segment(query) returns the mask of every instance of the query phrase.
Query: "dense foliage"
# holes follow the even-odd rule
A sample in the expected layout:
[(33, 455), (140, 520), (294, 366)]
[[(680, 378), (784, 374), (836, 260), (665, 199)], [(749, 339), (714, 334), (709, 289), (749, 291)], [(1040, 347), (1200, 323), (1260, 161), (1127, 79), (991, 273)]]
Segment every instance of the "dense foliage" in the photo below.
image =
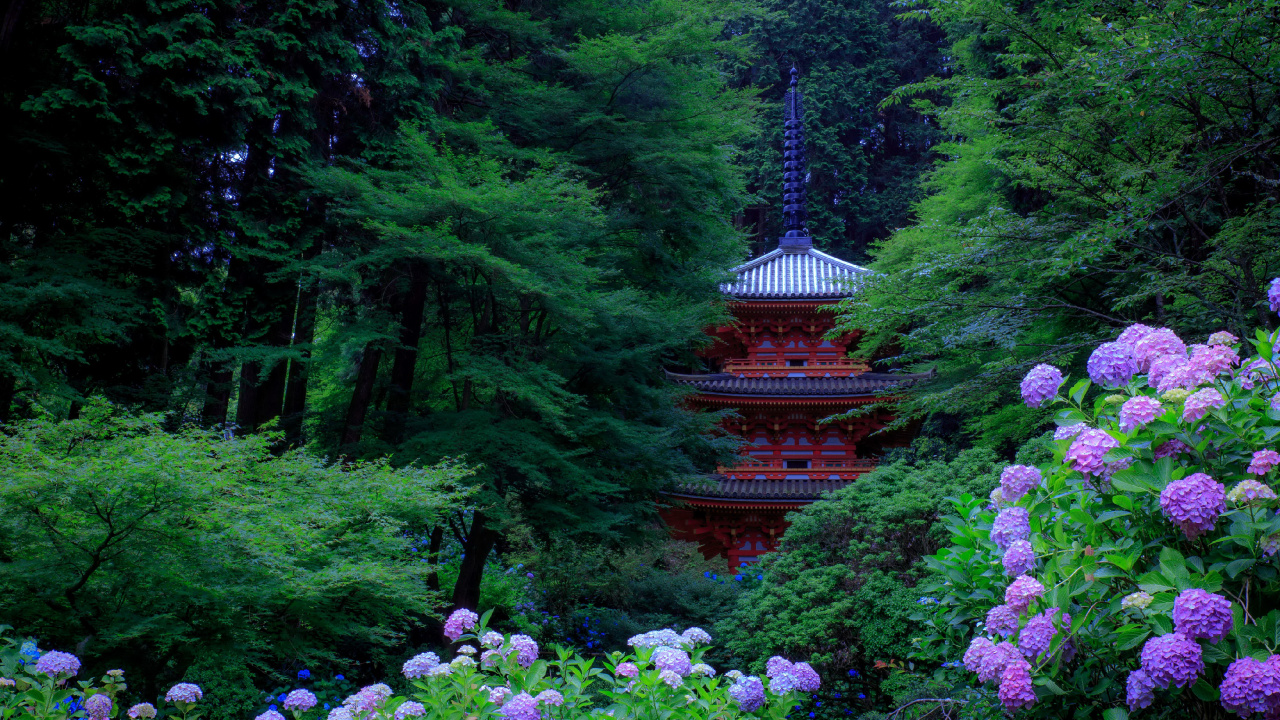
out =
[[(947, 140), (937, 147), (944, 159), (925, 180), (928, 196), (916, 206), (917, 221), (877, 247), (874, 267), (880, 274), (846, 306), (845, 327), (871, 329), (870, 345), (910, 363), (939, 366), (938, 382), (916, 397), (904, 419), (933, 412), (958, 413), (981, 443), (1009, 450), (1048, 419), (1043, 412), (1018, 410), (1009, 389), (1036, 361), (1069, 364), (1075, 354), (1132, 321), (1147, 321), (1197, 335), (1220, 326), (1238, 334), (1275, 319), (1263, 317), (1265, 281), (1280, 270), (1277, 218), (1277, 85), (1274, 8), (1268, 3), (1118, 3), (1077, 0), (1065, 3), (1006, 4), (977, 0), (954, 3), (923, 0), (908, 15), (946, 28), (952, 74), (900, 89), (889, 104), (910, 103), (940, 124)], [(938, 105), (927, 97), (935, 92), (949, 101)]]
[[(138, 692), (154, 696), (160, 684), (216, 667), (239, 683), (265, 680), (307, 664), (377, 672), (410, 634), (421, 631), (438, 599), (423, 588), (429, 567), (408, 553), (409, 535), (464, 507), (466, 470), (456, 465), (393, 468), (384, 462), (332, 464), (301, 450), (273, 454), (274, 433), (232, 439), (191, 427), (168, 433), (157, 415), (133, 417), (101, 404), (90, 404), (74, 422), (28, 421), (0, 438), (0, 618), (61, 647), (75, 648), (95, 670), (127, 669)], [(212, 681), (211, 702), (220, 702), (219, 692), (244, 692)]]

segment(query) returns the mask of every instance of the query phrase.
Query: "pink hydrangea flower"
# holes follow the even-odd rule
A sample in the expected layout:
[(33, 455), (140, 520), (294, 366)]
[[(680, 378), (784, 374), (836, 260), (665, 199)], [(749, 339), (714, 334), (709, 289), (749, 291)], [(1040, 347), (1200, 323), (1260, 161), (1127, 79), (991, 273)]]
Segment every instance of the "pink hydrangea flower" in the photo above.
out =
[(1034, 569), (1036, 557), (1030, 542), (1026, 540), (1017, 540), (1010, 544), (1002, 559), (1002, 563), (1005, 575), (1010, 576), (1026, 575)]
[(1019, 611), (1005, 604), (1000, 604), (991, 608), (986, 615), (985, 626), (988, 631), (1004, 637), (1010, 637), (1019, 630)]
[(1090, 377), (1095, 383), (1108, 388), (1117, 388), (1126, 385), (1138, 371), (1138, 365), (1133, 356), (1133, 349), (1128, 345), (1117, 342), (1099, 344), (1088, 360), (1087, 369)]
[(616, 666), (615, 670), (615, 674), (621, 677), (633, 678), (637, 677), (639, 672), (638, 668), (634, 663), (628, 662), (623, 662)]
[(404, 720), (407, 718), (412, 718), (423, 717), (426, 713), (426, 709), (422, 704), (415, 701), (406, 701), (397, 707), (393, 715), (393, 720)]
[(1190, 589), (1180, 593), (1175, 600), (1172, 615), (1176, 631), (1189, 639), (1206, 639), (1215, 644), (1225, 638), (1232, 631), (1232, 614), (1230, 601), (1219, 595), (1200, 589)]
[(1156, 390), (1162, 394), (1175, 389), (1184, 389), (1188, 391), (1194, 391), (1205, 383), (1211, 382), (1213, 378), (1189, 362), (1174, 366), (1160, 380)]
[(1219, 408), (1225, 406), (1226, 400), (1215, 388), (1206, 388), (1194, 393), (1186, 399), (1182, 416), (1183, 422), (1196, 422), (1203, 418), (1211, 408)]
[(286, 720), (282, 714), (274, 710), (268, 709), (267, 711), (256, 716), (253, 720)]
[(1032, 466), (1020, 465), (1012, 465), (1004, 469), (1001, 474), (1000, 485), (1003, 501), (1011, 503), (1016, 502), (1033, 489), (1041, 484), (1043, 478), (1040, 470)]
[(1012, 664), (1025, 662), (1017, 648), (1008, 642), (1001, 642), (980, 655), (977, 660), (977, 672), (980, 682), (998, 681), (1006, 668)]
[(1024, 661), (1009, 664), (1002, 674), (998, 692), (998, 696), (1001, 702), (1008, 711), (1032, 706), (1037, 700), (1029, 673), (1030, 665)]
[(1159, 389), (1165, 378), (1174, 370), (1187, 364), (1187, 359), (1180, 355), (1162, 355), (1151, 361), (1147, 379), (1148, 386), (1154, 389)]
[(1156, 687), (1166, 688), (1170, 686), (1184, 687), (1194, 682), (1204, 670), (1204, 665), (1201, 646), (1177, 632), (1147, 640), (1141, 652), (1141, 666)]
[(1135, 347), (1138, 341), (1152, 333), (1154, 329), (1143, 324), (1135, 323), (1126, 328), (1117, 338), (1115, 342), (1130, 347), (1131, 349)]
[(1229, 373), (1234, 366), (1239, 364), (1240, 359), (1236, 350), (1226, 345), (1212, 345), (1195, 345), (1188, 363), (1205, 377), (1212, 378), (1225, 373)]
[(127, 712), (128, 717), (137, 720), (149, 720), (156, 717), (157, 711), (155, 707), (150, 703), (139, 703), (129, 708)]
[(517, 663), (526, 668), (530, 667), (537, 658), (539, 651), (538, 644), (532, 638), (527, 635), (521, 634), (511, 636), (510, 641), (512, 648), (517, 652)]
[(1227, 499), (1234, 504), (1241, 506), (1248, 505), (1260, 501), (1276, 499), (1276, 494), (1270, 487), (1255, 480), (1248, 479), (1240, 482), (1227, 493)]
[(1033, 578), (1025, 575), (1016, 578), (1005, 590), (1005, 604), (1019, 613), (1025, 612), (1033, 600), (1042, 597), (1045, 589), (1041, 583)]
[(1280, 660), (1280, 656), (1273, 655), (1264, 662), (1247, 656), (1234, 661), (1227, 669), (1220, 687), (1220, 698), (1223, 707), (1229, 711), (1247, 717), (1257, 713), (1268, 713), (1274, 709), (1280, 699), (1280, 675), (1277, 671), (1276, 660)]
[(545, 689), (534, 698), (537, 703), (555, 706), (562, 706), (565, 701), (561, 693), (553, 689)]
[(1139, 427), (1145, 426), (1161, 415), (1164, 410), (1160, 402), (1152, 398), (1140, 395), (1129, 399), (1122, 405), (1119, 414), (1119, 426), (1122, 432), (1129, 432)]
[(1209, 475), (1202, 473), (1195, 473), (1184, 478), (1170, 482), (1160, 494), (1160, 504), (1165, 515), (1181, 528), (1190, 540), (1214, 528), (1217, 518), (1225, 511), (1225, 489), (1223, 485), (1213, 480)]
[(1277, 465), (1280, 465), (1280, 454), (1273, 450), (1259, 450), (1253, 453), (1252, 460), (1246, 471), (1246, 472), (1260, 476), (1264, 475)]
[(1151, 331), (1136, 342), (1134, 346), (1134, 355), (1139, 367), (1140, 371), (1145, 372), (1149, 370), (1153, 360), (1161, 356), (1170, 355), (1186, 357), (1186, 346), (1172, 331), (1164, 328), (1160, 328)]
[(466, 632), (475, 628), (480, 617), (474, 612), (465, 608), (461, 608), (454, 611), (446, 621), (443, 632), (445, 636), (451, 640), (455, 641)]
[(990, 538), (1000, 549), (1005, 550), (1014, 542), (1018, 540), (1025, 540), (1030, 536), (1029, 511), (1025, 508), (1017, 506), (1003, 508), (998, 514), (993, 523)]
[(1056, 367), (1046, 364), (1039, 364), (1032, 368), (1021, 382), (1020, 387), (1022, 397), (1026, 406), (1036, 408), (1041, 407), (1055, 396), (1063, 380), (1063, 374)]
[(1130, 672), (1126, 683), (1127, 697), (1127, 703), (1132, 713), (1150, 706), (1154, 700), (1154, 693), (1155, 685), (1148, 674), (1140, 669)]
[(1072, 468), (1084, 474), (1101, 474), (1104, 468), (1103, 457), (1111, 450), (1119, 447), (1119, 443), (1108, 433), (1099, 429), (1090, 428), (1081, 431), (1072, 443), (1063, 460), (1072, 463)]
[(982, 658), (994, 648), (994, 644), (988, 638), (979, 636), (973, 639), (970, 644), (963, 657), (963, 662), (966, 669), (977, 674)]
[(1160, 445), (1153, 453), (1153, 458), (1157, 460), (1167, 457), (1177, 457), (1177, 455), (1190, 452), (1190, 448), (1184, 443), (1176, 439), (1171, 439)]

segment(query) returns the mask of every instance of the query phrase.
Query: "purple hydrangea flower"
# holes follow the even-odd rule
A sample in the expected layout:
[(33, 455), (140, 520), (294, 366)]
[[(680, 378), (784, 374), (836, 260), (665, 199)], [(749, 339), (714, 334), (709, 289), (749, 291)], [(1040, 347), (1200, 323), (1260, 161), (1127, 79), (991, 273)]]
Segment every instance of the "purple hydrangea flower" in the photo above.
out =
[(191, 683), (178, 683), (170, 688), (167, 692), (165, 698), (166, 702), (173, 703), (180, 702), (195, 703), (202, 699), (203, 693), (199, 686)]
[(1012, 506), (1001, 510), (995, 518), (990, 534), (990, 538), (1000, 549), (1005, 550), (1015, 541), (1027, 539), (1030, 535), (1029, 514), (1028, 509), (1018, 506)]
[(1267, 295), (1270, 309), (1274, 312), (1280, 312), (1280, 277), (1272, 279)]
[(1161, 377), (1156, 390), (1163, 395), (1173, 390), (1181, 389), (1191, 392), (1203, 385), (1214, 380), (1201, 369), (1187, 362), (1171, 367), (1168, 373)]
[(127, 713), (128, 717), (137, 720), (149, 720), (156, 717), (157, 711), (155, 707), (150, 703), (138, 703), (128, 709)]
[(1181, 528), (1190, 540), (1206, 532), (1213, 529), (1217, 519), (1225, 510), (1225, 488), (1205, 473), (1195, 473), (1184, 478), (1170, 482), (1160, 494), (1160, 504), (1165, 515)]
[(1239, 364), (1240, 359), (1236, 350), (1226, 345), (1211, 345), (1196, 345), (1188, 362), (1199, 373), (1210, 381), (1215, 377), (1222, 374), (1229, 373), (1234, 366)]
[(1158, 400), (1145, 396), (1136, 396), (1126, 401), (1121, 407), (1119, 414), (1119, 426), (1122, 432), (1129, 432), (1136, 428), (1144, 426), (1163, 414), (1164, 409)]
[(403, 720), (407, 718), (423, 717), (426, 713), (426, 708), (421, 704), (414, 701), (407, 701), (398, 706), (393, 715), (393, 720)]
[(1138, 365), (1133, 356), (1133, 350), (1130, 346), (1117, 342), (1100, 344), (1091, 355), (1087, 362), (1087, 370), (1092, 380), (1103, 387), (1116, 388), (1126, 385), (1138, 371)]
[(265, 712), (255, 717), (255, 720), (286, 720), (284, 716), (277, 711), (269, 709)]
[(461, 608), (454, 611), (446, 621), (443, 632), (450, 640), (455, 641), (466, 632), (475, 628), (480, 617), (474, 612), (465, 608)]
[(1002, 642), (993, 646), (989, 651), (982, 653), (978, 660), (978, 667), (977, 674), (981, 682), (998, 681), (1005, 669), (1012, 664), (1025, 662), (1017, 648), (1009, 642)]
[(1211, 408), (1219, 408), (1225, 405), (1226, 401), (1215, 388), (1206, 388), (1194, 393), (1186, 399), (1182, 416), (1182, 420), (1186, 422), (1195, 422), (1204, 417)]
[(998, 696), (1005, 708), (1009, 710), (1015, 710), (1033, 705), (1037, 701), (1029, 671), (1030, 667), (1024, 660), (1010, 664), (1001, 674)]
[(499, 711), (499, 715), (510, 720), (540, 720), (540, 714), (535, 699), (527, 693), (522, 692), (513, 696), (503, 704)]
[(1180, 593), (1175, 600), (1172, 616), (1177, 632), (1190, 639), (1206, 639), (1215, 644), (1226, 637), (1232, 631), (1232, 614), (1230, 601), (1219, 595), (1200, 589), (1190, 589)]
[(414, 679), (426, 677), (431, 670), (440, 664), (439, 657), (433, 652), (425, 652), (417, 655), (405, 662), (402, 667), (402, 674), (409, 679)]
[(1019, 613), (1016, 609), (1004, 604), (994, 606), (987, 612), (985, 623), (987, 630), (1003, 637), (1010, 637), (1019, 630)]
[(1170, 374), (1177, 369), (1187, 365), (1187, 360), (1184, 356), (1176, 355), (1162, 355), (1151, 362), (1147, 378), (1147, 385), (1154, 389), (1159, 389)]
[(1045, 364), (1039, 364), (1032, 368), (1023, 379), (1020, 386), (1022, 397), (1026, 406), (1036, 408), (1041, 407), (1056, 395), (1058, 388), (1063, 381), (1063, 376), (1060, 370), (1053, 366)]
[(737, 681), (728, 691), (729, 696), (739, 707), (744, 712), (753, 712), (761, 707), (764, 703), (764, 686), (760, 679), (754, 676), (744, 676)]
[(354, 720), (354, 718), (349, 710), (344, 707), (337, 707), (331, 710), (326, 720)]
[[(1046, 610), (1032, 617), (1020, 633), (1018, 638), (1019, 648), (1026, 658), (1038, 661), (1048, 653), (1052, 640), (1056, 635), (1058, 630), (1054, 623), (1054, 618), (1059, 610), (1055, 607)], [(1062, 622), (1065, 629), (1070, 627), (1070, 616), (1064, 613)]]
[(1172, 439), (1160, 445), (1153, 453), (1153, 458), (1157, 460), (1167, 457), (1171, 457), (1175, 458), (1180, 454), (1190, 452), (1190, 448), (1184, 443), (1176, 439)]
[(1099, 429), (1090, 428), (1082, 430), (1072, 443), (1063, 460), (1072, 463), (1072, 468), (1084, 474), (1101, 474), (1104, 469), (1103, 457), (1111, 450), (1119, 447), (1119, 443), (1108, 433)]
[(562, 706), (565, 701), (561, 693), (553, 689), (545, 689), (534, 698), (537, 703), (555, 706)]
[(634, 663), (628, 662), (623, 662), (616, 666), (615, 671), (615, 675), (622, 677), (633, 678), (637, 677), (639, 672), (638, 668)]
[(1135, 347), (1138, 341), (1152, 333), (1154, 329), (1143, 324), (1135, 323), (1120, 333), (1115, 342), (1130, 347), (1131, 349)]
[(1004, 469), (1001, 474), (1000, 485), (1003, 501), (1011, 503), (1016, 502), (1033, 489), (1039, 486), (1043, 478), (1040, 470), (1032, 466), (1020, 465), (1012, 465)]
[(503, 704), (506, 698), (512, 695), (512, 690), (505, 686), (498, 686), (490, 689), (488, 696), (490, 703), (499, 705)]
[(1004, 574), (1008, 576), (1016, 576), (1029, 574), (1034, 569), (1036, 559), (1034, 551), (1029, 541), (1025, 540), (1019, 540), (1010, 544), (1002, 559)]
[(1227, 499), (1238, 506), (1248, 505), (1259, 501), (1272, 500), (1277, 497), (1274, 491), (1268, 486), (1255, 480), (1243, 480), (1227, 493)]
[(695, 647), (711, 643), (712, 639), (710, 635), (704, 630), (698, 627), (690, 627), (684, 631), (681, 636), (685, 641), (685, 647)]
[(1227, 669), (1220, 687), (1220, 697), (1223, 708), (1246, 717), (1258, 713), (1268, 713), (1274, 709), (1280, 692), (1280, 675), (1276, 671), (1276, 664), (1271, 662), (1278, 657), (1273, 655), (1265, 663), (1248, 656), (1234, 661)]
[(770, 679), (769, 686), (770, 693), (777, 695), (784, 695), (796, 689), (798, 685), (797, 680), (794, 675), (788, 673), (779, 675)]
[(671, 670), (661, 670), (659, 673), (659, 680), (674, 690), (683, 686), (683, 679), (681, 675)]
[(638, 648), (654, 648), (663, 646), (672, 647), (684, 647), (687, 641), (681, 635), (670, 629), (651, 631), (629, 638), (626, 644)]
[(504, 641), (504, 638), (501, 634), (494, 631), (487, 631), (480, 639), (481, 645), (486, 648), (495, 649), (501, 647)]
[(1153, 361), (1159, 357), (1169, 355), (1179, 356), (1185, 358), (1187, 350), (1185, 344), (1177, 335), (1170, 330), (1163, 328), (1159, 328), (1151, 331), (1134, 344), (1134, 355), (1139, 367), (1140, 371), (1145, 372), (1149, 370)]
[(287, 695), (283, 703), (283, 707), (288, 710), (297, 710), (305, 712), (313, 707), (317, 704), (317, 698), (313, 693), (305, 689), (296, 689)]
[(107, 720), (110, 716), (113, 705), (112, 698), (104, 693), (98, 693), (87, 698), (84, 703), (84, 709), (89, 720)]
[(1005, 604), (1019, 613), (1025, 612), (1033, 600), (1042, 597), (1045, 589), (1041, 583), (1033, 578), (1025, 575), (1017, 577), (1005, 590)]
[(1132, 713), (1150, 706), (1154, 700), (1154, 693), (1155, 685), (1148, 674), (1140, 669), (1130, 672), (1126, 683), (1127, 695), (1127, 703)]
[(36, 663), (36, 672), (47, 675), (59, 680), (76, 675), (81, 667), (81, 662), (75, 655), (54, 650), (44, 653)]
[(652, 656), (652, 660), (655, 666), (661, 670), (669, 670), (683, 677), (690, 673), (692, 667), (690, 658), (684, 651), (668, 647), (661, 647), (656, 650)]
[(1278, 392), (1274, 395), (1273, 395), (1269, 402), (1269, 406), (1272, 411), (1280, 412), (1280, 392)]
[(1280, 465), (1280, 454), (1273, 450), (1259, 450), (1253, 453), (1252, 460), (1246, 471), (1246, 472), (1260, 476), (1264, 475), (1277, 465)]
[(793, 670), (793, 664), (785, 658), (780, 656), (771, 656), (766, 663), (766, 676), (772, 678), (787, 674), (791, 674)]
[(1202, 650), (1199, 644), (1176, 632), (1171, 634), (1153, 638), (1146, 641), (1141, 652), (1141, 666), (1156, 687), (1167, 688), (1172, 684), (1178, 687), (1184, 687), (1194, 682), (1204, 670)]
[(977, 636), (971, 642), (962, 659), (965, 668), (971, 672), (978, 673), (982, 660), (994, 649), (995, 645), (991, 640), (985, 637)]
[(1055, 440), (1071, 439), (1075, 437), (1088, 427), (1082, 421), (1074, 424), (1056, 427), (1053, 438)]
[(526, 668), (530, 667), (537, 658), (539, 652), (539, 648), (536, 642), (531, 637), (521, 634), (511, 636), (510, 643), (512, 647), (517, 652), (517, 661), (521, 666)]
[(793, 673), (797, 681), (797, 688), (802, 691), (811, 693), (817, 691), (820, 686), (820, 678), (816, 671), (806, 662), (798, 662), (794, 664)]
[(498, 665), (505, 656), (498, 650), (491, 649), (481, 653), (480, 660), (481, 667), (490, 667)]

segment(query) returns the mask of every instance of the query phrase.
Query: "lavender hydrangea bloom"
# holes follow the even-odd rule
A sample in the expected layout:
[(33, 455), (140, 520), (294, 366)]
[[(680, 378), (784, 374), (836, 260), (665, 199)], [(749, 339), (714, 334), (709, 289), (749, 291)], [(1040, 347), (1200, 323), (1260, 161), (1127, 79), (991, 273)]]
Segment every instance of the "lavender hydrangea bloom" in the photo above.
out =
[(530, 667), (537, 658), (539, 652), (539, 648), (536, 642), (531, 637), (521, 634), (511, 636), (510, 642), (512, 647), (517, 652), (517, 661), (522, 667), (526, 668)]
[(713, 677), (717, 674), (714, 668), (707, 664), (703, 663), (698, 663), (693, 666), (691, 672), (693, 675), (707, 677)]
[(434, 666), (427, 671), (427, 677), (442, 677), (451, 675), (453, 670), (453, 664), (440, 664), (435, 666)]
[(425, 652), (417, 655), (405, 662), (402, 667), (402, 674), (408, 679), (414, 679), (426, 677), (431, 669), (441, 664), (439, 658), (434, 652)]
[(756, 676), (746, 676), (739, 679), (728, 691), (729, 696), (739, 707), (744, 712), (753, 712), (761, 707), (764, 703), (764, 687), (762, 681)]
[(1239, 364), (1240, 360), (1237, 350), (1225, 345), (1210, 345), (1196, 345), (1188, 362), (1194, 370), (1209, 380), (1221, 374), (1229, 373), (1233, 367)]
[(107, 720), (110, 716), (113, 705), (111, 697), (103, 693), (98, 693), (87, 698), (84, 702), (84, 709), (89, 720)]
[(170, 688), (167, 692), (165, 698), (166, 702), (173, 703), (180, 702), (195, 703), (202, 699), (204, 693), (199, 686), (191, 683), (178, 683)]
[(681, 635), (685, 642), (685, 647), (695, 647), (702, 645), (710, 644), (712, 640), (711, 636), (704, 630), (698, 627), (690, 627), (684, 631)]
[(616, 666), (615, 671), (615, 675), (622, 677), (633, 678), (637, 677), (639, 672), (638, 668), (634, 663), (628, 662), (623, 662)]
[(662, 647), (655, 651), (652, 657), (653, 664), (661, 670), (669, 670), (676, 673), (682, 677), (688, 675), (691, 671), (692, 665), (688, 654), (681, 650), (668, 647)]
[(488, 697), (490, 703), (499, 705), (503, 704), (506, 698), (512, 695), (512, 691), (509, 687), (503, 686), (498, 686), (490, 689)]
[(797, 681), (797, 688), (802, 691), (811, 693), (817, 691), (820, 686), (820, 678), (816, 671), (806, 662), (798, 662), (794, 664), (793, 674)]
[(502, 661), (505, 656), (498, 650), (491, 650), (493, 649), (482, 652), (480, 658), (480, 663), (482, 667), (490, 667), (498, 665)]
[(770, 679), (769, 688), (770, 693), (777, 695), (784, 695), (798, 688), (797, 678), (789, 673), (784, 673)]
[(454, 611), (446, 621), (443, 632), (450, 640), (455, 641), (466, 632), (475, 628), (479, 619), (479, 615), (469, 609), (461, 608)]
[(766, 663), (766, 677), (773, 678), (785, 674), (791, 674), (793, 670), (793, 664), (785, 658), (780, 656), (771, 656)]
[(1138, 370), (1138, 365), (1133, 356), (1133, 350), (1130, 346), (1116, 342), (1100, 344), (1091, 355), (1087, 362), (1087, 370), (1092, 380), (1103, 387), (1116, 388), (1126, 386)]
[[(1038, 614), (1030, 619), (1018, 636), (1019, 648), (1025, 657), (1032, 660), (1038, 660), (1048, 653), (1052, 640), (1056, 635), (1058, 631), (1054, 623), (1054, 618), (1059, 610), (1055, 607)], [(1063, 618), (1063, 627), (1070, 627), (1070, 617), (1064, 613)]]
[(995, 606), (988, 611), (985, 621), (987, 630), (1003, 637), (1010, 637), (1019, 630), (1019, 611), (1005, 604)]
[(1134, 348), (1141, 339), (1154, 332), (1154, 328), (1149, 327), (1143, 324), (1135, 323), (1126, 328), (1117, 338), (1115, 342), (1129, 347)]
[(1153, 638), (1146, 641), (1141, 652), (1141, 666), (1156, 687), (1166, 688), (1170, 686), (1184, 687), (1194, 682), (1204, 670), (1204, 665), (1201, 646), (1179, 633), (1175, 633)]
[(1186, 399), (1182, 416), (1183, 422), (1195, 422), (1203, 418), (1211, 408), (1219, 408), (1225, 405), (1226, 401), (1215, 388), (1206, 388), (1196, 392)]
[(1152, 361), (1159, 357), (1169, 355), (1186, 357), (1186, 344), (1170, 330), (1163, 328), (1159, 328), (1151, 331), (1134, 344), (1134, 355), (1141, 372), (1149, 371)]
[(1033, 600), (1042, 597), (1044, 592), (1044, 587), (1039, 581), (1026, 575), (1016, 578), (1005, 590), (1005, 604), (1019, 613), (1026, 611)]
[(354, 719), (350, 711), (344, 707), (337, 707), (332, 710), (327, 717), (327, 720), (354, 720)]
[(1025, 662), (1017, 648), (1009, 642), (1001, 642), (982, 655), (978, 660), (978, 677), (981, 682), (986, 682), (999, 680), (1004, 671), (1012, 664)]
[(1172, 439), (1160, 445), (1153, 453), (1153, 458), (1157, 460), (1167, 457), (1177, 457), (1177, 455), (1190, 452), (1190, 448), (1184, 443), (1176, 439)]
[(1214, 528), (1217, 518), (1225, 511), (1225, 488), (1205, 473), (1195, 473), (1184, 478), (1172, 481), (1160, 494), (1160, 505), (1165, 515), (1181, 528), (1190, 540)]
[(423, 717), (426, 713), (426, 708), (421, 704), (414, 701), (406, 701), (397, 708), (393, 715), (393, 720), (403, 720), (407, 718)]
[(1160, 402), (1152, 398), (1140, 395), (1129, 399), (1122, 405), (1119, 414), (1119, 427), (1124, 432), (1129, 432), (1136, 428), (1144, 426), (1151, 422), (1162, 414), (1164, 409)]
[(1021, 394), (1025, 404), (1029, 407), (1037, 408), (1042, 406), (1056, 395), (1059, 387), (1063, 381), (1063, 376), (1060, 370), (1053, 366), (1046, 364), (1039, 364), (1032, 368), (1020, 383)]
[(673, 689), (676, 689), (683, 686), (683, 679), (681, 675), (671, 670), (661, 670), (659, 673), (659, 680)]
[(138, 703), (128, 709), (127, 713), (128, 717), (137, 720), (149, 720), (156, 717), (157, 711), (155, 707), (150, 703)]
[(1154, 700), (1154, 693), (1155, 685), (1149, 675), (1144, 671), (1140, 669), (1130, 672), (1126, 683), (1127, 697), (1127, 703), (1131, 712), (1149, 707)]
[(1276, 493), (1268, 486), (1255, 480), (1243, 480), (1227, 493), (1227, 500), (1238, 506), (1244, 506), (1262, 501), (1276, 499)]
[(1103, 458), (1111, 449), (1119, 448), (1119, 443), (1108, 433), (1099, 429), (1090, 428), (1084, 430), (1074, 439), (1063, 460), (1072, 463), (1073, 469), (1084, 474), (1101, 474), (1105, 468)]
[(1037, 699), (1032, 684), (1028, 663), (1022, 661), (1009, 664), (1001, 675), (998, 697), (1006, 709), (1015, 710), (1033, 705)]
[(1031, 466), (1021, 465), (1012, 465), (1004, 469), (1001, 474), (1000, 487), (1003, 501), (1011, 503), (1016, 502), (1033, 489), (1041, 484), (1043, 477), (1039, 469)]
[(1030, 536), (1029, 515), (1028, 509), (1018, 506), (1004, 508), (999, 512), (993, 523), (990, 535), (991, 540), (1001, 549), (1005, 550), (1014, 542), (1018, 540), (1025, 540)]
[(81, 662), (75, 655), (54, 650), (44, 653), (37, 662), (35, 668), (36, 672), (47, 675), (56, 679), (62, 679), (76, 675), (81, 667)]
[(1075, 437), (1087, 427), (1082, 421), (1074, 424), (1057, 427), (1054, 433), (1053, 439), (1056, 440), (1070, 439)]
[(1280, 465), (1280, 454), (1273, 450), (1259, 450), (1253, 453), (1251, 462), (1246, 471), (1246, 472), (1260, 476), (1264, 475), (1277, 465)]
[(982, 660), (994, 649), (995, 645), (992, 641), (985, 637), (977, 636), (971, 642), (962, 659), (965, 668), (971, 672), (978, 673)]
[(1203, 369), (1193, 365), (1189, 361), (1172, 367), (1167, 374), (1160, 378), (1157, 389), (1166, 399), (1170, 399), (1171, 391), (1179, 390), (1194, 391), (1202, 385), (1212, 381), (1212, 377), (1205, 373)]
[(501, 647), (504, 641), (504, 638), (501, 634), (494, 631), (487, 631), (480, 639), (481, 645), (486, 648), (493, 649)]
[(1215, 644), (1226, 637), (1232, 631), (1232, 614), (1230, 601), (1219, 595), (1200, 589), (1190, 589), (1180, 593), (1175, 600), (1172, 616), (1177, 632), (1190, 639), (1206, 639)]
[(663, 646), (672, 647), (684, 647), (687, 641), (681, 635), (670, 629), (651, 631), (629, 638), (626, 644), (638, 648), (654, 648)]
[(1162, 355), (1151, 362), (1147, 377), (1147, 383), (1150, 388), (1159, 389), (1169, 375), (1175, 370), (1187, 364), (1187, 358), (1177, 355)]
[(1034, 551), (1029, 541), (1025, 540), (1019, 540), (1010, 544), (1002, 559), (1002, 563), (1005, 575), (1010, 576), (1026, 575), (1034, 569), (1036, 559)]
[(284, 716), (275, 710), (267, 710), (267, 711), (256, 716), (254, 720), (286, 720)]
[(545, 689), (534, 698), (537, 703), (555, 706), (562, 706), (565, 701), (561, 693), (553, 689)]
[(1272, 279), (1267, 293), (1270, 309), (1274, 312), (1280, 312), (1280, 277)]
[(523, 692), (512, 697), (503, 704), (499, 711), (499, 715), (510, 720), (540, 720), (540, 714), (535, 699), (527, 693)]
[(1246, 717), (1256, 713), (1266, 713), (1272, 710), (1280, 690), (1280, 677), (1272, 660), (1279, 656), (1271, 656), (1266, 663), (1247, 656), (1233, 662), (1227, 669), (1220, 687), (1220, 697), (1223, 708)]
[(305, 712), (313, 707), (317, 704), (317, 698), (313, 693), (305, 689), (296, 689), (287, 695), (283, 703), (283, 707), (288, 710), (297, 710)]

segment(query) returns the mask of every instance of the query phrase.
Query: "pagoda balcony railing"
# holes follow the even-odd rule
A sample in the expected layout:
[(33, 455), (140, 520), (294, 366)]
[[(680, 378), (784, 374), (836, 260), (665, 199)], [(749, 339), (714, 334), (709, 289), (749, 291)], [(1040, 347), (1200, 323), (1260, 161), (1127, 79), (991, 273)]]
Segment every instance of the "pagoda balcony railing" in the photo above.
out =
[(856, 459), (811, 459), (806, 467), (787, 466), (787, 460), (746, 460), (732, 466), (723, 466), (717, 469), (719, 473), (734, 479), (751, 479), (763, 474), (768, 479), (783, 479), (796, 476), (826, 479), (834, 475), (842, 479), (851, 479), (876, 469), (879, 460), (872, 458), (858, 458)]
[(802, 366), (790, 366), (786, 360), (762, 360), (734, 359), (726, 360), (723, 365), (723, 371), (733, 374), (754, 377), (767, 374), (772, 375), (799, 373), (818, 375), (829, 374), (836, 376), (846, 376), (866, 372), (871, 368), (865, 361), (848, 358), (812, 361)]

